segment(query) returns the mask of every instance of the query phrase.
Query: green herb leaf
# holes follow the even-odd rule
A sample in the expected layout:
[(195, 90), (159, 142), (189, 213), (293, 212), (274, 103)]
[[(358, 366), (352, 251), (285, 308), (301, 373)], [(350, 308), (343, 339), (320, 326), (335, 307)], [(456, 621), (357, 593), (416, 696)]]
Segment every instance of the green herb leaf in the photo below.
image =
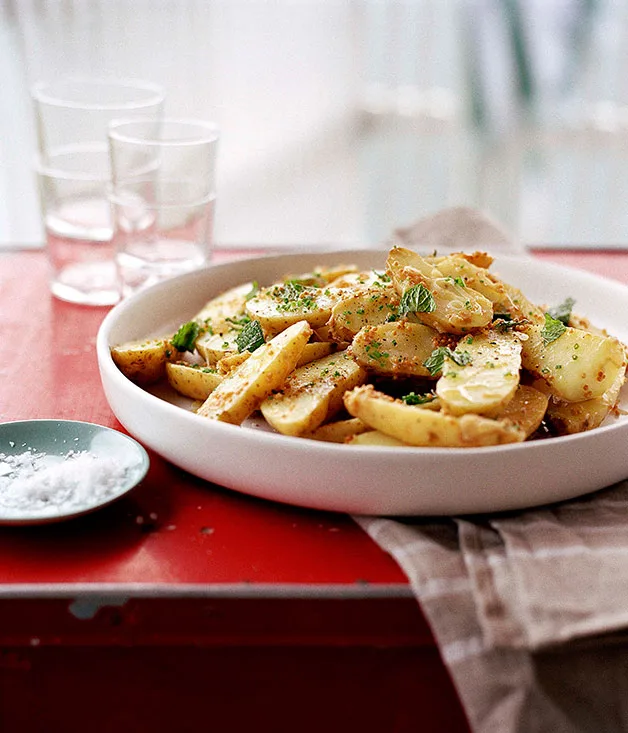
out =
[(424, 365), (433, 377), (442, 371), (445, 359), (448, 358), (458, 365), (463, 366), (471, 363), (471, 357), (468, 351), (453, 351), (447, 346), (436, 348), (424, 363)]
[(403, 316), (409, 313), (417, 313), (422, 312), (429, 313), (435, 311), (436, 304), (432, 294), (423, 284), (419, 284), (410, 288), (404, 292), (401, 298), (399, 308), (399, 315)]
[(545, 324), (541, 332), (541, 334), (545, 346), (559, 338), (566, 330), (565, 324), (561, 321), (552, 317), (549, 313), (545, 313)]
[(264, 337), (260, 323), (256, 320), (252, 320), (243, 327), (236, 339), (236, 344), (240, 353), (246, 350), (252, 352), (265, 343)]
[(575, 300), (569, 296), (560, 304), (548, 310), (549, 315), (554, 319), (562, 322), (565, 326), (569, 325), (569, 321)]
[(249, 301), (250, 300), (258, 294), (260, 290), (259, 284), (257, 281), (253, 281), (251, 290), (245, 295), (245, 301)]
[(250, 317), (245, 314), (238, 317), (226, 317), (225, 320), (229, 323), (236, 329), (241, 328), (251, 321)]
[(502, 333), (515, 329), (516, 327), (527, 323), (526, 319), (513, 319), (509, 315), (507, 319), (493, 318), (492, 326), (495, 331)]
[(171, 340), (171, 344), (180, 352), (187, 351), (194, 351), (196, 339), (198, 338), (199, 332), (199, 324), (195, 321), (191, 321), (181, 325)]
[(405, 404), (410, 405), (416, 405), (425, 404), (433, 401), (436, 397), (434, 393), (430, 392), (422, 394), (416, 394), (415, 392), (411, 392), (401, 397), (401, 399)]

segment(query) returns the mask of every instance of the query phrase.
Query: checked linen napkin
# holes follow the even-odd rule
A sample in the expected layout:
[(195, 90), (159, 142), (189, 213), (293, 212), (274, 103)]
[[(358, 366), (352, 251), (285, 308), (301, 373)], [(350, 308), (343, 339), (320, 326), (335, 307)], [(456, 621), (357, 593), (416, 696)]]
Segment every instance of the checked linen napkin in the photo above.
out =
[(433, 632), (474, 733), (626, 733), (628, 725), (628, 482), (624, 482), (580, 500), (512, 514), (465, 518), (399, 520), (365, 517), (355, 518), (367, 533), (395, 558), (407, 576)]
[[(434, 634), (474, 733), (628, 733), (628, 480), (581, 499), (524, 511), (470, 517), (393, 519), (355, 516), (355, 520), (403, 568)], [(393, 234), (393, 243), (424, 250), (462, 250), (517, 251), (508, 236), (486, 216), (468, 208), (447, 209)]]

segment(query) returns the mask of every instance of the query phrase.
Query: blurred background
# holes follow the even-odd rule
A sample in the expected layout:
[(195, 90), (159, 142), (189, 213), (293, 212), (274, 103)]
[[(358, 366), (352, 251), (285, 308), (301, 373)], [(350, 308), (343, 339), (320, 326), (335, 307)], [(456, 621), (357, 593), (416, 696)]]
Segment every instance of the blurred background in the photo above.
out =
[(548, 246), (628, 247), (628, 3), (623, 0), (0, 0), (0, 246), (43, 244), (36, 187), (31, 167), (35, 141), (28, 87), (35, 81), (72, 73), (143, 78), (160, 82), (167, 88), (167, 115), (216, 118), (223, 130), (220, 154), (216, 241), (223, 246), (365, 245), (381, 243), (395, 229), (446, 206), (463, 204), (486, 209), (521, 241)]

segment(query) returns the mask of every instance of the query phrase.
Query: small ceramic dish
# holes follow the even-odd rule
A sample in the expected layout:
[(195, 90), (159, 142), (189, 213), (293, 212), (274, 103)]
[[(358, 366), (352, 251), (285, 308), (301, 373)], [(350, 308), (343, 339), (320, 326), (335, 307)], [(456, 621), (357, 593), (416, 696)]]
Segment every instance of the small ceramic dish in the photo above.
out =
[(114, 501), (131, 490), (144, 478), (149, 466), (148, 453), (138, 442), (121, 432), (99, 425), (78, 421), (37, 419), (0, 424), (0, 524), (40, 524), (71, 518), (93, 511)]

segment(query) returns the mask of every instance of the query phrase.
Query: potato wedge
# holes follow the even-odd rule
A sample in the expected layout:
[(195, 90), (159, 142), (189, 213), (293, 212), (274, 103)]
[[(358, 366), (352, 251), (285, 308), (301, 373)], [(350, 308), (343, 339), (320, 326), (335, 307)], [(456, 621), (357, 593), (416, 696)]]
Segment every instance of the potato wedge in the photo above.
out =
[(386, 322), (392, 314), (396, 314), (399, 303), (399, 297), (395, 289), (392, 285), (376, 287), (367, 287), (355, 289), (351, 293), (336, 303), (332, 309), (328, 324), (331, 335), (336, 342), (350, 342), (363, 327), (369, 325), (378, 325)]
[(344, 289), (327, 287), (323, 288), (303, 285), (297, 281), (289, 281), (285, 283), (279, 283), (263, 289), (254, 297), (247, 301), (245, 309), (249, 317), (259, 321), (265, 334), (276, 335), (294, 323), (305, 320), (309, 323), (312, 328), (317, 328), (325, 325), (329, 319), (333, 307), (346, 293)]
[(231, 320), (242, 315), (247, 298), (256, 289), (254, 283), (248, 282), (230, 289), (220, 295), (208, 301), (192, 320), (196, 321), (210, 333), (221, 334), (232, 329)]
[(464, 281), (465, 285), (481, 294), (493, 303), (493, 313), (508, 313), (513, 314), (517, 309), (512, 301), (507, 287), (494, 275), (484, 268), (478, 266), (461, 255), (454, 254), (439, 258), (435, 258), (434, 264), (445, 277), (460, 278)]
[(238, 353), (238, 347), (236, 341), (239, 331), (230, 326), (230, 329), (222, 333), (207, 332), (199, 337), (196, 342), (196, 348), (198, 352), (208, 365), (214, 365), (221, 359), (229, 355)]
[(459, 417), (407, 405), (403, 402), (375, 390), (371, 384), (353, 389), (345, 394), (344, 403), (348, 412), (380, 432), (414, 446), (435, 447), (474, 447), (489, 446), (524, 441), (525, 432), (507, 421), (495, 420), (472, 414), (466, 414)]
[(380, 287), (391, 284), (391, 278), (384, 271), (368, 270), (366, 271), (358, 271), (344, 274), (329, 282), (329, 285), (336, 288), (359, 288), (362, 286), (371, 286)]
[(300, 435), (313, 431), (342, 408), (344, 392), (366, 381), (367, 372), (346, 351), (322, 358), (296, 369), (287, 378), (281, 390), (266, 397), (260, 405), (260, 409), (267, 422), (279, 432), (286, 435)]
[(519, 384), (513, 397), (504, 408), (498, 419), (510, 422), (525, 432), (526, 438), (532, 435), (540, 426), (547, 411), (549, 399), (548, 395), (528, 385)]
[(590, 430), (599, 427), (615, 407), (619, 398), (621, 389), (625, 381), (625, 375), (620, 372), (616, 380), (602, 396), (579, 402), (571, 403), (558, 400), (551, 396), (551, 388), (542, 380), (535, 381), (534, 386), (548, 394), (549, 400), (546, 416), (549, 423), (559, 435), (573, 434)]
[(525, 369), (547, 382), (557, 397), (568, 402), (578, 402), (602, 396), (626, 369), (626, 357), (623, 347), (617, 339), (601, 336), (569, 327), (557, 338), (549, 343), (544, 343), (542, 327), (534, 322), (523, 328), (523, 332), (527, 337), (522, 346), (522, 363)]
[[(296, 366), (299, 367), (318, 359), (322, 358), (338, 351), (338, 344), (331, 342), (309, 342), (305, 346), (298, 361)], [(227, 354), (216, 363), (216, 369), (223, 375), (229, 373), (247, 359), (252, 352), (246, 351)]]
[(214, 389), (221, 383), (223, 376), (208, 367), (197, 365), (178, 363), (166, 363), (166, 373), (169, 383), (178, 393), (196, 400), (205, 400)]
[(149, 385), (158, 381), (165, 375), (167, 361), (173, 353), (177, 353), (166, 339), (150, 339), (128, 342), (112, 347), (110, 351), (113, 361), (127, 378), (141, 386)]
[(452, 277), (446, 277), (437, 268), (415, 252), (401, 247), (394, 247), (389, 253), (387, 266), (403, 304), (404, 294), (413, 288), (422, 285), (431, 295), (433, 299), (432, 308), (419, 312), (415, 311), (411, 314), (421, 322), (441, 332), (463, 334), (469, 331), (485, 327), (491, 323), (493, 315), (493, 305), (486, 297)]
[(292, 372), (312, 332), (308, 322), (302, 321), (294, 324), (254, 351), (251, 356), (226, 377), (210, 395), (197, 411), (199, 415), (213, 419), (234, 424), (241, 424), (259, 405), (264, 398), (282, 386), (288, 374)]
[(347, 439), (346, 443), (352, 445), (388, 446), (396, 447), (403, 446), (408, 447), (409, 444), (403, 442), (391, 436), (376, 430), (369, 430), (362, 433), (356, 434)]
[(340, 264), (335, 266), (324, 266), (316, 267), (310, 272), (294, 275), (289, 275), (284, 278), (285, 281), (295, 281), (305, 285), (309, 285), (319, 287), (324, 287), (341, 280), (346, 277), (353, 284), (359, 275), (357, 266), (350, 264)]
[(521, 341), (518, 333), (511, 331), (501, 332), (490, 330), (486, 330), (463, 338), (456, 348), (456, 352), (465, 352), (469, 361), (461, 366), (449, 359), (444, 360), (441, 378), (436, 382), (436, 393), (441, 400), (443, 411), (453, 415), (459, 415), (470, 413), (493, 417), (511, 400), (515, 393), (519, 382), (519, 372), (521, 368)]
[(358, 418), (348, 418), (350, 419), (338, 420), (323, 424), (311, 432), (303, 435), (303, 437), (326, 442), (344, 443), (353, 436), (354, 436), (371, 429)]
[(398, 321), (363, 328), (356, 336), (348, 350), (359, 363), (370, 371), (382, 375), (431, 377), (430, 371), (423, 365), (435, 348), (436, 332), (427, 326), (407, 321)]

